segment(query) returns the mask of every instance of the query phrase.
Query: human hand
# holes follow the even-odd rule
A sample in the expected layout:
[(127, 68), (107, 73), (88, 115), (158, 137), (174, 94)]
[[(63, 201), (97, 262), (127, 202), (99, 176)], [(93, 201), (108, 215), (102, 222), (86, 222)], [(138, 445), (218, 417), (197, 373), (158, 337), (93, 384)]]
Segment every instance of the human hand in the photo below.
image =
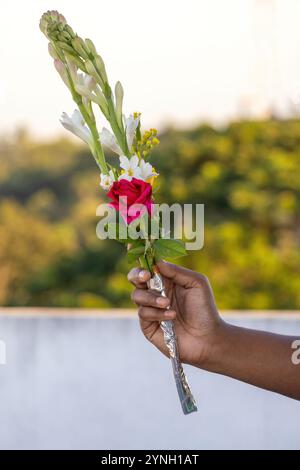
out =
[(148, 289), (147, 282), (150, 278), (150, 273), (140, 268), (133, 268), (128, 275), (128, 280), (136, 287), (132, 294), (132, 299), (139, 307), (138, 312), (142, 331), (146, 338), (168, 357), (168, 351), (164, 342), (163, 333), (160, 327), (160, 321), (173, 319), (177, 337), (179, 352), (181, 361), (187, 363), (204, 368), (211, 355), (219, 331), (223, 323), (218, 313), (211, 287), (207, 278), (203, 275), (176, 265), (165, 262), (158, 262), (158, 268), (164, 282), (167, 298), (162, 297), (159, 293)]

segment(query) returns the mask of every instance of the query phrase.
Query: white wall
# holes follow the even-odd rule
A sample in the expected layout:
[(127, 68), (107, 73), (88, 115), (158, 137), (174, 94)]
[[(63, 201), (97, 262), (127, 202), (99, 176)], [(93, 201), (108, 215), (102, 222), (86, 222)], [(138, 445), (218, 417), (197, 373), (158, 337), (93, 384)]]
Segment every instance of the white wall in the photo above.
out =
[[(97, 317), (90, 313), (80, 312), (71, 317), (69, 312), (54, 314), (43, 312), (39, 315), (8, 312), (0, 308), (0, 339), (6, 343), (6, 365), (0, 365), (0, 449), (7, 449), (241, 449), (252, 448), (277, 449), (281, 448), (300, 449), (300, 403), (229, 379), (186, 366), (187, 374), (198, 404), (199, 412), (188, 416), (182, 415), (171, 373), (169, 361), (159, 354), (141, 335), (136, 318), (116, 315)], [(248, 314), (228, 318), (228, 320), (246, 326), (300, 336), (300, 316), (291, 317), (278, 314), (251, 318)]]

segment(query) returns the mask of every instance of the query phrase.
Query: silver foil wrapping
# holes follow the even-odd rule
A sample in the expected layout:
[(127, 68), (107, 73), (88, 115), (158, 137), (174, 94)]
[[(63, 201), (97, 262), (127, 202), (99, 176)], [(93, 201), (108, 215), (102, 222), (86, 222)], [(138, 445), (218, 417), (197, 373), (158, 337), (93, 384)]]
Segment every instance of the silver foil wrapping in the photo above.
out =
[[(170, 358), (172, 365), (174, 377), (182, 409), (184, 414), (188, 414), (197, 411), (196, 403), (187, 381), (179, 356), (177, 341), (173, 321), (171, 320), (161, 321), (160, 326), (164, 334), (164, 340), (169, 352)], [(162, 278), (158, 272), (154, 272), (153, 276), (149, 282), (149, 288), (159, 292), (162, 296), (166, 297), (165, 289)]]

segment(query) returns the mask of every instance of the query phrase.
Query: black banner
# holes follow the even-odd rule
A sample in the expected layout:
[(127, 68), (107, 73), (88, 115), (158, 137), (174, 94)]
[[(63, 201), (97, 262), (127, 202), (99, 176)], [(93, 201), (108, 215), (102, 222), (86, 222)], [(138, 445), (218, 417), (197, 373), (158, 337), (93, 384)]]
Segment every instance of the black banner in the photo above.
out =
[(94, 466), (91, 468), (104, 467), (115, 465), (119, 465), (128, 468), (136, 468), (142, 465), (195, 465), (200, 464), (200, 456), (199, 451), (159, 451), (153, 450), (149, 451), (133, 450), (132, 451), (124, 450), (108, 451), (110, 450), (76, 451), (52, 451), (48, 450), (42, 451), (0, 451), (0, 462), (1, 468), (5, 468), (3, 464), (13, 462), (25, 464), (28, 463), (35, 463), (39, 464), (44, 463), (76, 463), (77, 466), (81, 464), (84, 465), (88, 464)]

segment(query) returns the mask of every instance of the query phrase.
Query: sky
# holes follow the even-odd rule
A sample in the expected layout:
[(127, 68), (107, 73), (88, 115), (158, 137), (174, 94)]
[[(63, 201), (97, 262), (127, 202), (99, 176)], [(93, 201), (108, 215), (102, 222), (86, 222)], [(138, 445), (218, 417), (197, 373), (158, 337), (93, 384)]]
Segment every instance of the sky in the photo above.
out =
[(47, 9), (58, 9), (80, 36), (92, 38), (105, 62), (111, 84), (120, 80), (125, 90), (124, 109), (126, 114), (135, 111), (141, 111), (144, 125), (162, 128), (167, 125), (186, 127), (204, 121), (209, 121), (218, 124), (242, 116), (261, 116), (271, 107), (284, 113), (300, 111), (300, 0), (127, 0), (85, 1), (55, 0), (10, 0), (1, 5), (0, 30), (1, 75), (0, 98), (0, 134), (9, 133), (25, 125), (35, 136), (46, 137), (64, 133), (58, 120), (62, 111), (73, 112), (74, 106), (67, 89), (63, 84), (53, 66), (47, 51), (47, 41), (40, 31), (38, 25), (41, 14)]

